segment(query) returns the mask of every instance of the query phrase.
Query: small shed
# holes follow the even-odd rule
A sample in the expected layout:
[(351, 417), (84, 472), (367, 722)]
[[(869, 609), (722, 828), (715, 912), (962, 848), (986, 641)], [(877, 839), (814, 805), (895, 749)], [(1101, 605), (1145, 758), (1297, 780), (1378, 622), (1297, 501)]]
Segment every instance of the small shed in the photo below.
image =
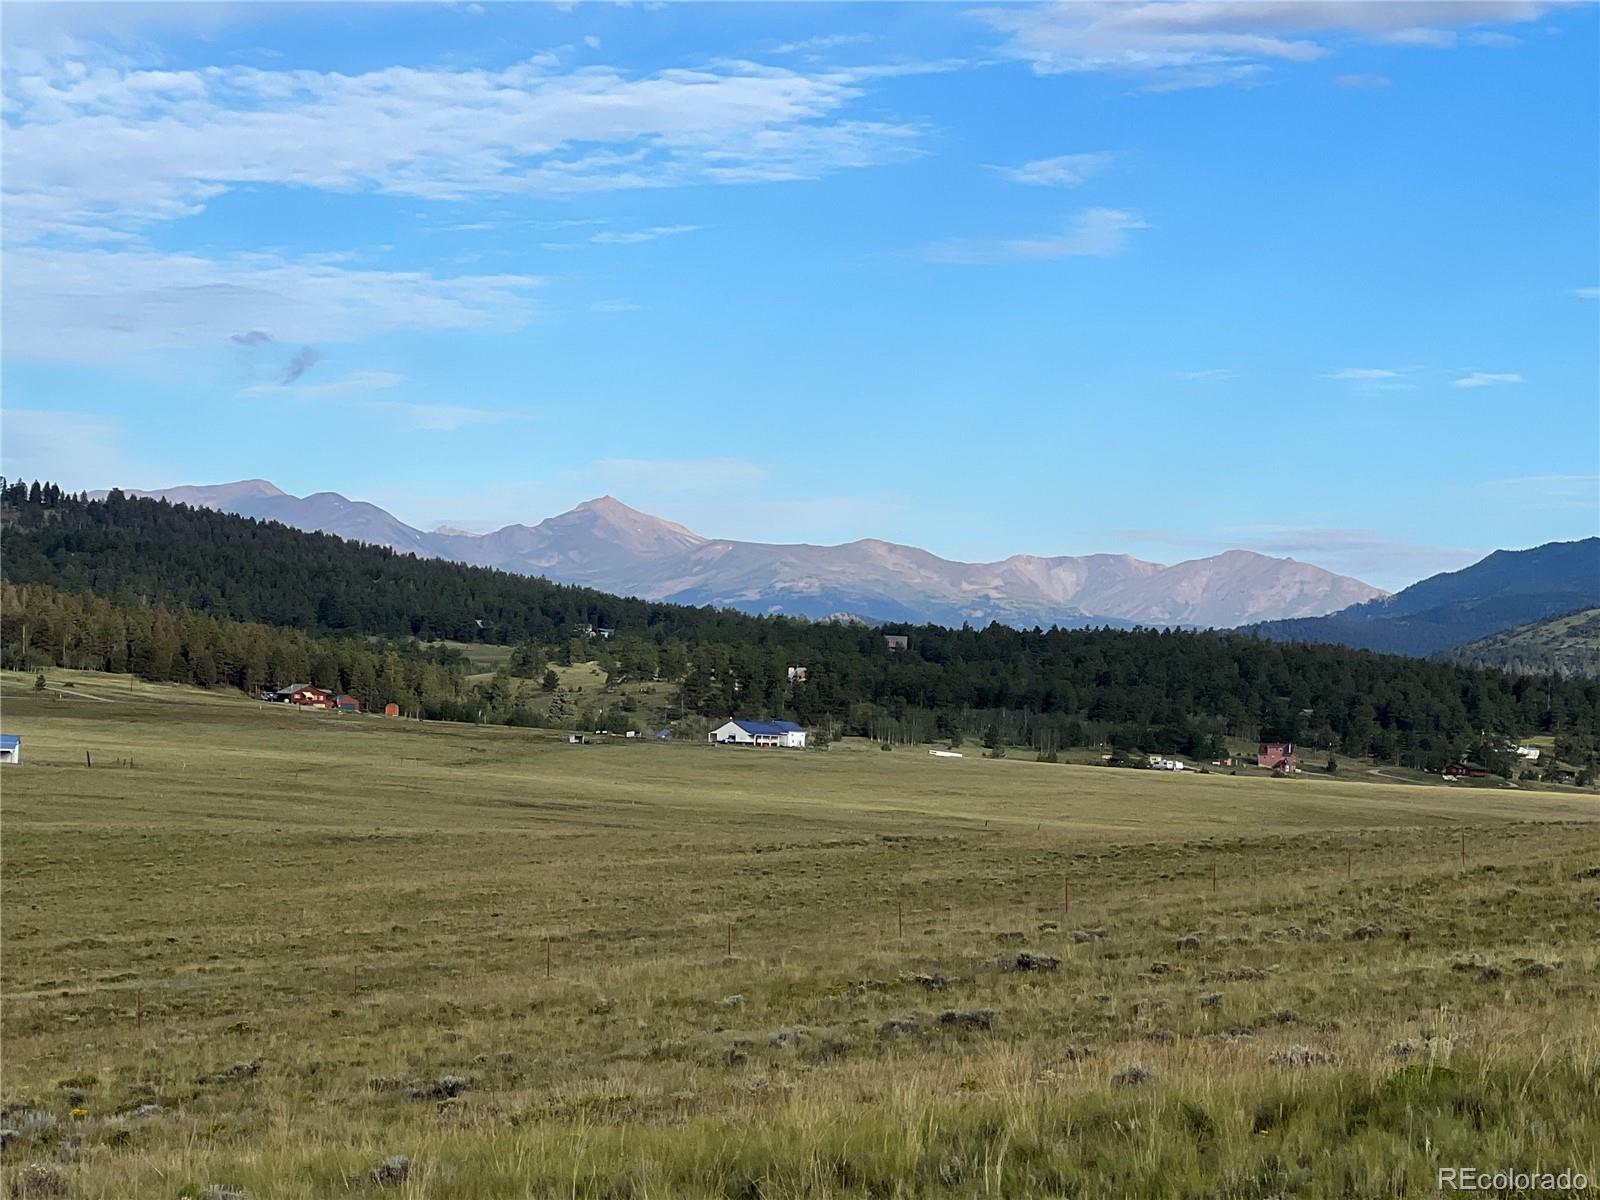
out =
[(384, 709), (384, 717), (399, 717), (399, 710), (398, 703), (390, 702), (385, 704)]
[(909, 635), (884, 634), (884, 641), (889, 651), (894, 652), (903, 651), (909, 649)]
[(21, 765), (21, 749), (22, 739), (20, 735), (5, 733), (0, 735), (0, 765)]

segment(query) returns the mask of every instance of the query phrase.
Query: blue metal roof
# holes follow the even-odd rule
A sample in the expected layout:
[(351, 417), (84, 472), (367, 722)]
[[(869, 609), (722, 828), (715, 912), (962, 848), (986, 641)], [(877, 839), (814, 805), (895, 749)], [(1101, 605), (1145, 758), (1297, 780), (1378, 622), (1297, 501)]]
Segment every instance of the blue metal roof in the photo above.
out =
[(10, 750), (15, 749), (20, 746), (21, 740), (20, 735), (10, 734), (0, 734), (0, 749)]
[(761, 721), (735, 718), (732, 722), (748, 734), (755, 735), (775, 735), (793, 732), (804, 732), (804, 727), (793, 722), (787, 721)]

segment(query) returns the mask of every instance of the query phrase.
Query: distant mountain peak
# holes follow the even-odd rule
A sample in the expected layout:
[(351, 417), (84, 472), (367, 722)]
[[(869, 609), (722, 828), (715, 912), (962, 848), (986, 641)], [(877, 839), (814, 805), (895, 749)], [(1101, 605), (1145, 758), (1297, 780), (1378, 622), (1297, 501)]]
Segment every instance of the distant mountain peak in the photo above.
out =
[(259, 478), (254, 478), (220, 486), (225, 489), (231, 490), (237, 494), (245, 494), (269, 497), (283, 496), (287, 494), (270, 481)]
[(540, 524), (567, 523), (580, 514), (595, 518), (616, 529), (638, 538), (661, 540), (672, 544), (685, 543), (699, 544), (708, 540), (681, 525), (633, 508), (608, 494), (581, 502), (567, 512)]
[(842, 545), (772, 544), (706, 538), (678, 524), (636, 509), (606, 493), (533, 525), (515, 524), (476, 536), (447, 526), (424, 533), (375, 506), (325, 490), (303, 498), (286, 494), (262, 479), (215, 486), (175, 488), (155, 495), (427, 556), (472, 563), (643, 598), (827, 619), (843, 613), (871, 621), (1031, 625), (1146, 624), (1229, 627), (1261, 619), (1316, 616), (1386, 595), (1376, 588), (1310, 565), (1238, 550), (1167, 566), (1120, 554), (1044, 557), (1023, 554), (987, 564), (951, 561), (917, 547), (870, 537)]

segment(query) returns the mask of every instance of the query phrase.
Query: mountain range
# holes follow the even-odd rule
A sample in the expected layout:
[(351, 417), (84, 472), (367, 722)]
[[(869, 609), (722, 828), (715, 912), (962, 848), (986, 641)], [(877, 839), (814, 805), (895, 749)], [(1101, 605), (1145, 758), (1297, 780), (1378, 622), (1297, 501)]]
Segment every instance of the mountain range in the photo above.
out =
[(1577, 541), (1550, 543), (1526, 550), (1497, 550), (1469, 567), (1429, 577), (1393, 595), (1365, 602), (1328, 616), (1274, 621), (1252, 627), (1252, 631), (1273, 639), (1331, 643), (1389, 653), (1424, 655), (1456, 647), (1485, 636), (1600, 605), (1600, 536)]
[(423, 532), (376, 506), (327, 491), (298, 498), (258, 479), (210, 486), (185, 486), (132, 494), (211, 508), (425, 556), (501, 569), (653, 600), (732, 607), (747, 612), (959, 625), (998, 622), (1016, 626), (1167, 625), (1229, 628), (1251, 623), (1316, 617), (1388, 597), (1381, 589), (1306, 563), (1239, 550), (1168, 565), (1115, 554), (1044, 557), (1020, 554), (990, 563), (958, 563), (917, 548), (869, 538), (837, 546), (766, 544), (704, 537), (676, 523), (638, 511), (606, 495), (533, 525), (513, 524), (480, 536), (444, 528)]

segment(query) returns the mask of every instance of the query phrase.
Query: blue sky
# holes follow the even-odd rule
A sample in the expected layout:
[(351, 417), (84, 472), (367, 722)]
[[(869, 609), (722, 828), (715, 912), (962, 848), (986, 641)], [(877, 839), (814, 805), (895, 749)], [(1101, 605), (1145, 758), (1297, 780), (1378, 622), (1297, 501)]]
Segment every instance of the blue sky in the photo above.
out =
[(5, 5), (3, 451), (5, 472), (89, 488), (268, 478), (295, 494), (329, 489), (378, 503), (418, 526), (530, 523), (604, 492), (713, 536), (821, 543), (876, 536), (964, 559), (1108, 551), (1171, 562), (1238, 546), (1310, 560), (1391, 588), (1502, 547), (1589, 536), (1600, 526), (1600, 137), (1596, 7), (1517, 2), (1064, 5)]

